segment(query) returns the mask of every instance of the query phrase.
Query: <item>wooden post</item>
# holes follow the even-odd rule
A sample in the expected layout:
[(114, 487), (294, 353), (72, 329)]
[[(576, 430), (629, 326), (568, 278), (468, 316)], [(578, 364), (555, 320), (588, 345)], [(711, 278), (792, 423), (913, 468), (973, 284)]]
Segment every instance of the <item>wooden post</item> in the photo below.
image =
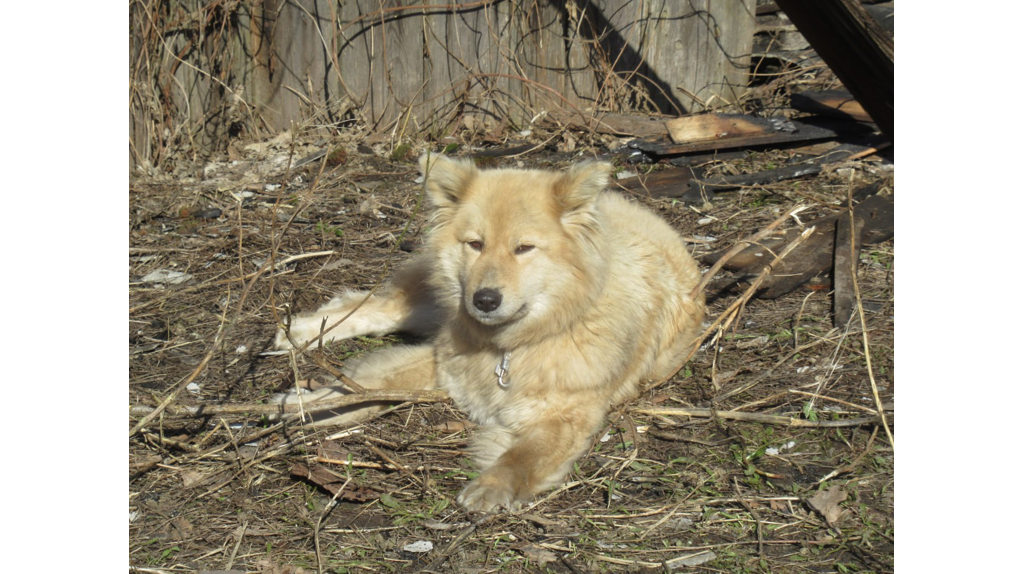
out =
[(870, 16), (857, 0), (815, 0), (810, 2), (797, 0), (776, 0), (778, 4), (815, 50), (863, 107), (882, 131), (892, 140), (894, 119), (894, 40)]

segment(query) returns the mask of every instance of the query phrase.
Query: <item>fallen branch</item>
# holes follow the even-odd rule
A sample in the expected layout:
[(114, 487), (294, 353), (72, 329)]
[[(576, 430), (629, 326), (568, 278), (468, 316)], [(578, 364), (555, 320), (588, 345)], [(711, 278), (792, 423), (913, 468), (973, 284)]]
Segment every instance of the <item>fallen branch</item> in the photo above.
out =
[(852, 427), (880, 423), (882, 418), (876, 416), (862, 417), (842, 420), (824, 421), (813, 421), (780, 415), (731, 411), (719, 411), (714, 409), (696, 408), (654, 408), (650, 409), (638, 408), (631, 411), (640, 414), (663, 416), (680, 416), (724, 419), (782, 425), (793, 427), (812, 428)]
[(417, 472), (449, 472), (457, 469), (449, 467), (444, 467), (428, 465), (420, 465), (415, 467), (405, 466), (401, 466), (393, 461), (384, 464), (371, 462), (343, 460), (323, 457), (318, 456), (312, 460), (319, 463), (346, 466), (352, 468), (368, 468), (378, 470)]
[[(308, 414), (332, 410), (362, 403), (383, 401), (388, 402), (427, 403), (448, 401), (449, 396), (441, 390), (407, 391), (374, 390), (363, 393), (345, 395), (337, 398), (302, 404), (279, 405), (260, 403), (247, 403), (220, 405), (168, 405), (162, 409), (169, 414), (186, 417), (200, 417), (214, 415), (270, 414), (289, 414), (303, 412)], [(130, 408), (130, 416), (150, 416), (157, 408), (142, 405)]]
[[(215, 353), (220, 347), (225, 333), (225, 318), (223, 315), (213, 342), (205, 356), (190, 374), (179, 382), (171, 393), (155, 408), (151, 408), (135, 426), (130, 429), (129, 437), (133, 436), (168, 409), (183, 390), (203, 372)], [(251, 282), (241, 296), (240, 304), (245, 301)]]

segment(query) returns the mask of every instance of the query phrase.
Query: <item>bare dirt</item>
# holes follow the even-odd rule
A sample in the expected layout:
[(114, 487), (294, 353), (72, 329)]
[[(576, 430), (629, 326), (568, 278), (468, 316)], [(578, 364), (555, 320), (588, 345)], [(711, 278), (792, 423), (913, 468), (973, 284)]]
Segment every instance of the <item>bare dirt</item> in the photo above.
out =
[[(253, 145), (235, 162), (212, 165), (205, 173), (132, 179), (130, 190), (129, 310), (130, 406), (152, 408), (181, 388), (167, 410), (129, 438), (129, 564), (139, 572), (231, 571), (268, 573), (329, 572), (888, 572), (894, 569), (894, 456), (888, 435), (877, 421), (871, 378), (893, 429), (894, 357), (894, 242), (865, 246), (858, 272), (866, 329), (856, 320), (847, 328), (833, 329), (828, 277), (775, 300), (750, 299), (739, 317), (671, 380), (612, 413), (606, 428), (563, 485), (516, 512), (483, 517), (464, 513), (453, 500), (471, 475), (465, 418), (451, 403), (405, 404), (354, 430), (271, 424), (262, 414), (206, 411), (201, 417), (183, 414), (180, 406), (256, 405), (299, 381), (322, 378), (354, 354), (398, 341), (398, 337), (347, 341), (306, 355), (268, 354), (277, 324), (287, 321), (287, 312), (312, 310), (341, 288), (372, 289), (421, 243), (426, 225), (412, 153), (393, 158), (382, 145), (371, 149), (353, 139)], [(871, 156), (811, 178), (724, 193), (704, 207), (636, 196), (692, 240), (696, 258), (757, 232), (798, 202), (809, 206), (801, 221), (841, 210), (851, 187), (880, 179), (885, 174)], [(789, 152), (775, 150), (712, 166), (724, 173), (751, 171), (787, 161)], [(542, 152), (496, 163), (557, 168), (572, 160), (569, 154)], [(738, 295), (709, 293), (709, 321), (733, 303)], [(345, 151), (291, 170), (286, 165), (319, 149)], [(136, 408), (128, 423), (134, 429), (146, 411)], [(679, 409), (705, 409), (688, 417)]]

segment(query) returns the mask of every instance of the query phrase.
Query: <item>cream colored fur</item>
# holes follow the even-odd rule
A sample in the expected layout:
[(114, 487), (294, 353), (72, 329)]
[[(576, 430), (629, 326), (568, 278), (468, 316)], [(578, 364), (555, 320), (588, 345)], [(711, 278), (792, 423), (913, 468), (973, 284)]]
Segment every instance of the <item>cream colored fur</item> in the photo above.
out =
[[(408, 389), (442, 388), (479, 426), (472, 448), (482, 473), (464, 489), (458, 500), (468, 509), (487, 511), (528, 499), (563, 480), (575, 460), (585, 452), (611, 406), (636, 396), (641, 382), (665, 377), (684, 357), (699, 330), (704, 312), (703, 300), (688, 296), (701, 275), (679, 234), (658, 217), (615, 193), (606, 192), (610, 167), (602, 163), (582, 163), (565, 172), (508, 169), (478, 170), (471, 162), (424, 155), (425, 188), (433, 209), (433, 228), (424, 251), (407, 265), (383, 294), (366, 299), (366, 293), (350, 293), (335, 299), (311, 315), (296, 318), (291, 325), (291, 339), (299, 343), (318, 338), (324, 316), (329, 326), (366, 301), (342, 323), (324, 335), (324, 340), (402, 330), (434, 335), (430, 343), (378, 351), (349, 366), (348, 375), (367, 388)], [(499, 386), (494, 370), (508, 352), (507, 387)], [(368, 408), (342, 413), (341, 422), (358, 420)], [(327, 390), (301, 396), (303, 401), (315, 400), (339, 391)], [(278, 347), (291, 347), (287, 336), (278, 332)], [(295, 403), (297, 395), (279, 399)]]

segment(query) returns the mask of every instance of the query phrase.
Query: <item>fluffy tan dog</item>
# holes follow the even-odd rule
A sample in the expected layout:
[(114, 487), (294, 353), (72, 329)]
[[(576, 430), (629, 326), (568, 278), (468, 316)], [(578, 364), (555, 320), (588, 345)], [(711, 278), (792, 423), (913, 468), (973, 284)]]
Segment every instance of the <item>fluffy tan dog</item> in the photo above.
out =
[[(603, 163), (584, 162), (564, 172), (506, 169), (478, 170), (472, 162), (425, 155), (421, 160), (426, 193), (433, 209), (433, 226), (424, 251), (399, 273), (385, 292), (365, 299), (366, 293), (351, 292), (332, 300), (313, 314), (295, 318), (290, 329), (292, 340), (301, 343), (318, 338), (324, 317), (329, 325), (352, 313), (344, 322), (324, 335), (325, 340), (403, 331), (432, 336), (430, 343), (380, 350), (349, 366), (348, 375), (365, 387), (380, 389), (444, 389), (478, 425), (472, 449), (482, 473), (463, 490), (458, 500), (469, 510), (488, 511), (528, 499), (563, 480), (575, 460), (585, 452), (611, 406), (636, 396), (640, 382), (662, 378), (681, 362), (698, 331), (704, 315), (704, 300), (689, 297), (701, 274), (679, 234), (658, 217), (613, 192), (605, 192), (611, 167)], [(329, 388), (301, 396), (306, 403), (344, 390)], [(344, 413), (341, 420), (354, 421), (367, 413), (365, 408)], [(278, 332), (277, 346), (291, 347), (286, 334)], [(282, 400), (296, 402), (293, 394)]]

